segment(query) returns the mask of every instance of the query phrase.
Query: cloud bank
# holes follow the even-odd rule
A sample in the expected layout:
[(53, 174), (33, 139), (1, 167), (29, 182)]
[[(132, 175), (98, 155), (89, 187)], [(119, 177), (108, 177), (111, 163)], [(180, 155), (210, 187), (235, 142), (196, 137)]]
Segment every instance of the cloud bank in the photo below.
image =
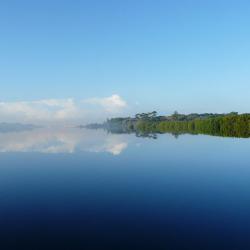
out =
[(53, 123), (60, 122), (71, 122), (92, 119), (103, 119), (108, 116), (114, 114), (122, 113), (126, 109), (127, 105), (126, 101), (122, 99), (122, 97), (116, 94), (109, 97), (99, 98), (95, 97), (84, 100), (78, 101), (72, 98), (62, 99), (47, 99), (31, 101), (4, 102), (0, 102), (0, 121), (5, 122), (25, 122), (38, 123), (49, 122)]
[(112, 95), (112, 96), (105, 98), (92, 98), (85, 100), (83, 100), (83, 103), (87, 103), (100, 106), (104, 108), (107, 112), (118, 112), (127, 106), (127, 103), (118, 95)]

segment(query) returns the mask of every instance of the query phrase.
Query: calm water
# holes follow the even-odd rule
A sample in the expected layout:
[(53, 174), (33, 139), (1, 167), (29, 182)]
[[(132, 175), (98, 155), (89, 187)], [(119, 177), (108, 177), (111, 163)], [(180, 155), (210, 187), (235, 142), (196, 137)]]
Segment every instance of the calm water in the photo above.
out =
[(2, 249), (17, 249), (21, 246), (31, 247), (31, 249), (141, 249), (178, 249), (245, 250), (250, 248), (250, 139), (225, 138), (199, 135), (183, 135), (176, 138), (169, 134), (159, 135), (158, 139), (138, 138), (132, 135), (107, 134), (103, 131), (72, 129), (37, 129), (32, 131), (9, 133), (0, 133), (0, 233)]

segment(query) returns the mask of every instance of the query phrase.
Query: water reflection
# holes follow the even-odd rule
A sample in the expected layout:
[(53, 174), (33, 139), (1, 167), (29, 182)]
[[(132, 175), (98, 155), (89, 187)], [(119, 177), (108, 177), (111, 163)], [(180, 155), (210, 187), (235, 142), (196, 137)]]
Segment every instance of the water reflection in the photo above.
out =
[(27, 131), (14, 132), (0, 133), (0, 152), (29, 152), (52, 153), (72, 153), (84, 151), (93, 152), (106, 152), (110, 153), (114, 155), (119, 155), (127, 148), (128, 144), (128, 138), (123, 135), (115, 134), (108, 134), (104, 131), (100, 130), (90, 130), (71, 128), (41, 128)]
[[(246, 139), (214, 137), (206, 135), (182, 135), (176, 140), (173, 134), (157, 134), (158, 140), (143, 138), (147, 137), (154, 138), (154, 134), (129, 134), (112, 134), (102, 130), (88, 130), (76, 128), (56, 128), (52, 129), (41, 128), (30, 131), (0, 133), (0, 152), (31, 152), (26, 154), (21, 153), (1, 154), (0, 182), (1, 198), (0, 214), (1, 226), (1, 237), (12, 243), (14, 238), (17, 245), (3, 249), (20, 249), (20, 243), (33, 241), (35, 250), (40, 242), (48, 244), (40, 249), (46, 249), (51, 245), (63, 244), (62, 249), (72, 249), (72, 241), (84, 245), (79, 249), (86, 249), (84, 243), (91, 241), (97, 244), (92, 249), (120, 249), (122, 241), (125, 245), (124, 249), (134, 249), (135, 244), (145, 249), (249, 249), (250, 211), (249, 193), (250, 187), (250, 160), (249, 156), (250, 140)], [(115, 243), (113, 247), (105, 246), (107, 242)], [(150, 247), (145, 239), (149, 239)]]

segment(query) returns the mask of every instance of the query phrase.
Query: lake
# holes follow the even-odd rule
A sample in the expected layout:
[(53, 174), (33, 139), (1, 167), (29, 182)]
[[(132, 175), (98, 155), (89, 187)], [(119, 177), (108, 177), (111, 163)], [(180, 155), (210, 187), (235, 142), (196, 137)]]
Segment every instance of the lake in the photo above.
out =
[(33, 249), (113, 249), (159, 249), (240, 250), (250, 249), (250, 139), (229, 138), (201, 135), (181, 135), (177, 137), (170, 134), (159, 134), (157, 138), (137, 137), (133, 134), (113, 134), (100, 130), (89, 130), (73, 128), (40, 128), (28, 131), (0, 133), (0, 221), (0, 235), (3, 249), (17, 249), (21, 246)]

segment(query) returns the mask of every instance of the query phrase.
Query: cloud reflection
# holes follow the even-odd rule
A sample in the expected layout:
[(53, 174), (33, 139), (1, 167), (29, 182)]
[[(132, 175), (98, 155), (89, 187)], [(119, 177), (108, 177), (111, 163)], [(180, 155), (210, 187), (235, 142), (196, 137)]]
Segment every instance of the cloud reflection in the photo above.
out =
[(108, 134), (104, 131), (100, 130), (88, 130), (73, 128), (55, 128), (51, 129), (45, 128), (35, 129), (35, 130), (19, 132), (14, 132), (4, 133), (0, 134), (0, 152), (27, 152), (54, 153), (63, 153), (88, 152), (106, 152), (110, 153), (114, 155), (119, 155), (127, 148), (128, 144), (127, 139), (121, 135), (113, 134)]

